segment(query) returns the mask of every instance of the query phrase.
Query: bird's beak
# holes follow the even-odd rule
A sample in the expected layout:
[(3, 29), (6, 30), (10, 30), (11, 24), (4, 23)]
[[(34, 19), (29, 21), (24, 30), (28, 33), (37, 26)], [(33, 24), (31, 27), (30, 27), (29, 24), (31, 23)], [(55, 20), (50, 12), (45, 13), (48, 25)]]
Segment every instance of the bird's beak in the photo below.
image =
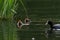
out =
[(48, 23), (45, 23), (46, 26)]

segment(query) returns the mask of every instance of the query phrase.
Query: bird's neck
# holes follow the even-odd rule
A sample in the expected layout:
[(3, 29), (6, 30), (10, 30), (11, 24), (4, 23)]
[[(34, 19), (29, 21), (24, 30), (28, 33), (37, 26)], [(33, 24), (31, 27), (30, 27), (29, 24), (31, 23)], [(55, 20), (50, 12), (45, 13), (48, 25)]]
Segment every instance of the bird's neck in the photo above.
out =
[(53, 24), (49, 26), (51, 27), (49, 28), (53, 28)]

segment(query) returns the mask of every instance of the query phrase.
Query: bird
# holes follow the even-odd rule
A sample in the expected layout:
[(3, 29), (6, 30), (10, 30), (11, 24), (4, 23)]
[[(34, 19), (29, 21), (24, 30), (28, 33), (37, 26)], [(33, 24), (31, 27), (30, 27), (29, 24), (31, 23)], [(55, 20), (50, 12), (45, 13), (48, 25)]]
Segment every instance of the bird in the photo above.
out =
[(47, 25), (49, 24), (51, 29), (56, 30), (60, 30), (60, 24), (52, 24), (54, 23), (50, 20), (49, 20), (44, 24)]

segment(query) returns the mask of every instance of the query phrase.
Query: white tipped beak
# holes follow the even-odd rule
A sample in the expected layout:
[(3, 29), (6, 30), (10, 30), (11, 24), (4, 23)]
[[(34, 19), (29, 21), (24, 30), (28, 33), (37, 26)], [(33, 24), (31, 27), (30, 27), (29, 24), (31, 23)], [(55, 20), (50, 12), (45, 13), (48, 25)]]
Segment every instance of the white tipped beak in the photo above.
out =
[(45, 23), (46, 26), (48, 23)]
[(45, 25), (47, 25), (46, 23)]
[(44, 24), (47, 25), (48, 25), (48, 21)]

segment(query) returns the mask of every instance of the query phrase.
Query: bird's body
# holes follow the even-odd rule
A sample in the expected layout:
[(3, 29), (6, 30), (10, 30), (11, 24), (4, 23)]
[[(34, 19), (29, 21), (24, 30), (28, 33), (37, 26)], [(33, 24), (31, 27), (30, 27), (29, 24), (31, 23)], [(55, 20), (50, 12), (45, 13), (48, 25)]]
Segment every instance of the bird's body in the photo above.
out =
[(55, 24), (52, 26), (56, 29), (60, 29), (60, 24)]

